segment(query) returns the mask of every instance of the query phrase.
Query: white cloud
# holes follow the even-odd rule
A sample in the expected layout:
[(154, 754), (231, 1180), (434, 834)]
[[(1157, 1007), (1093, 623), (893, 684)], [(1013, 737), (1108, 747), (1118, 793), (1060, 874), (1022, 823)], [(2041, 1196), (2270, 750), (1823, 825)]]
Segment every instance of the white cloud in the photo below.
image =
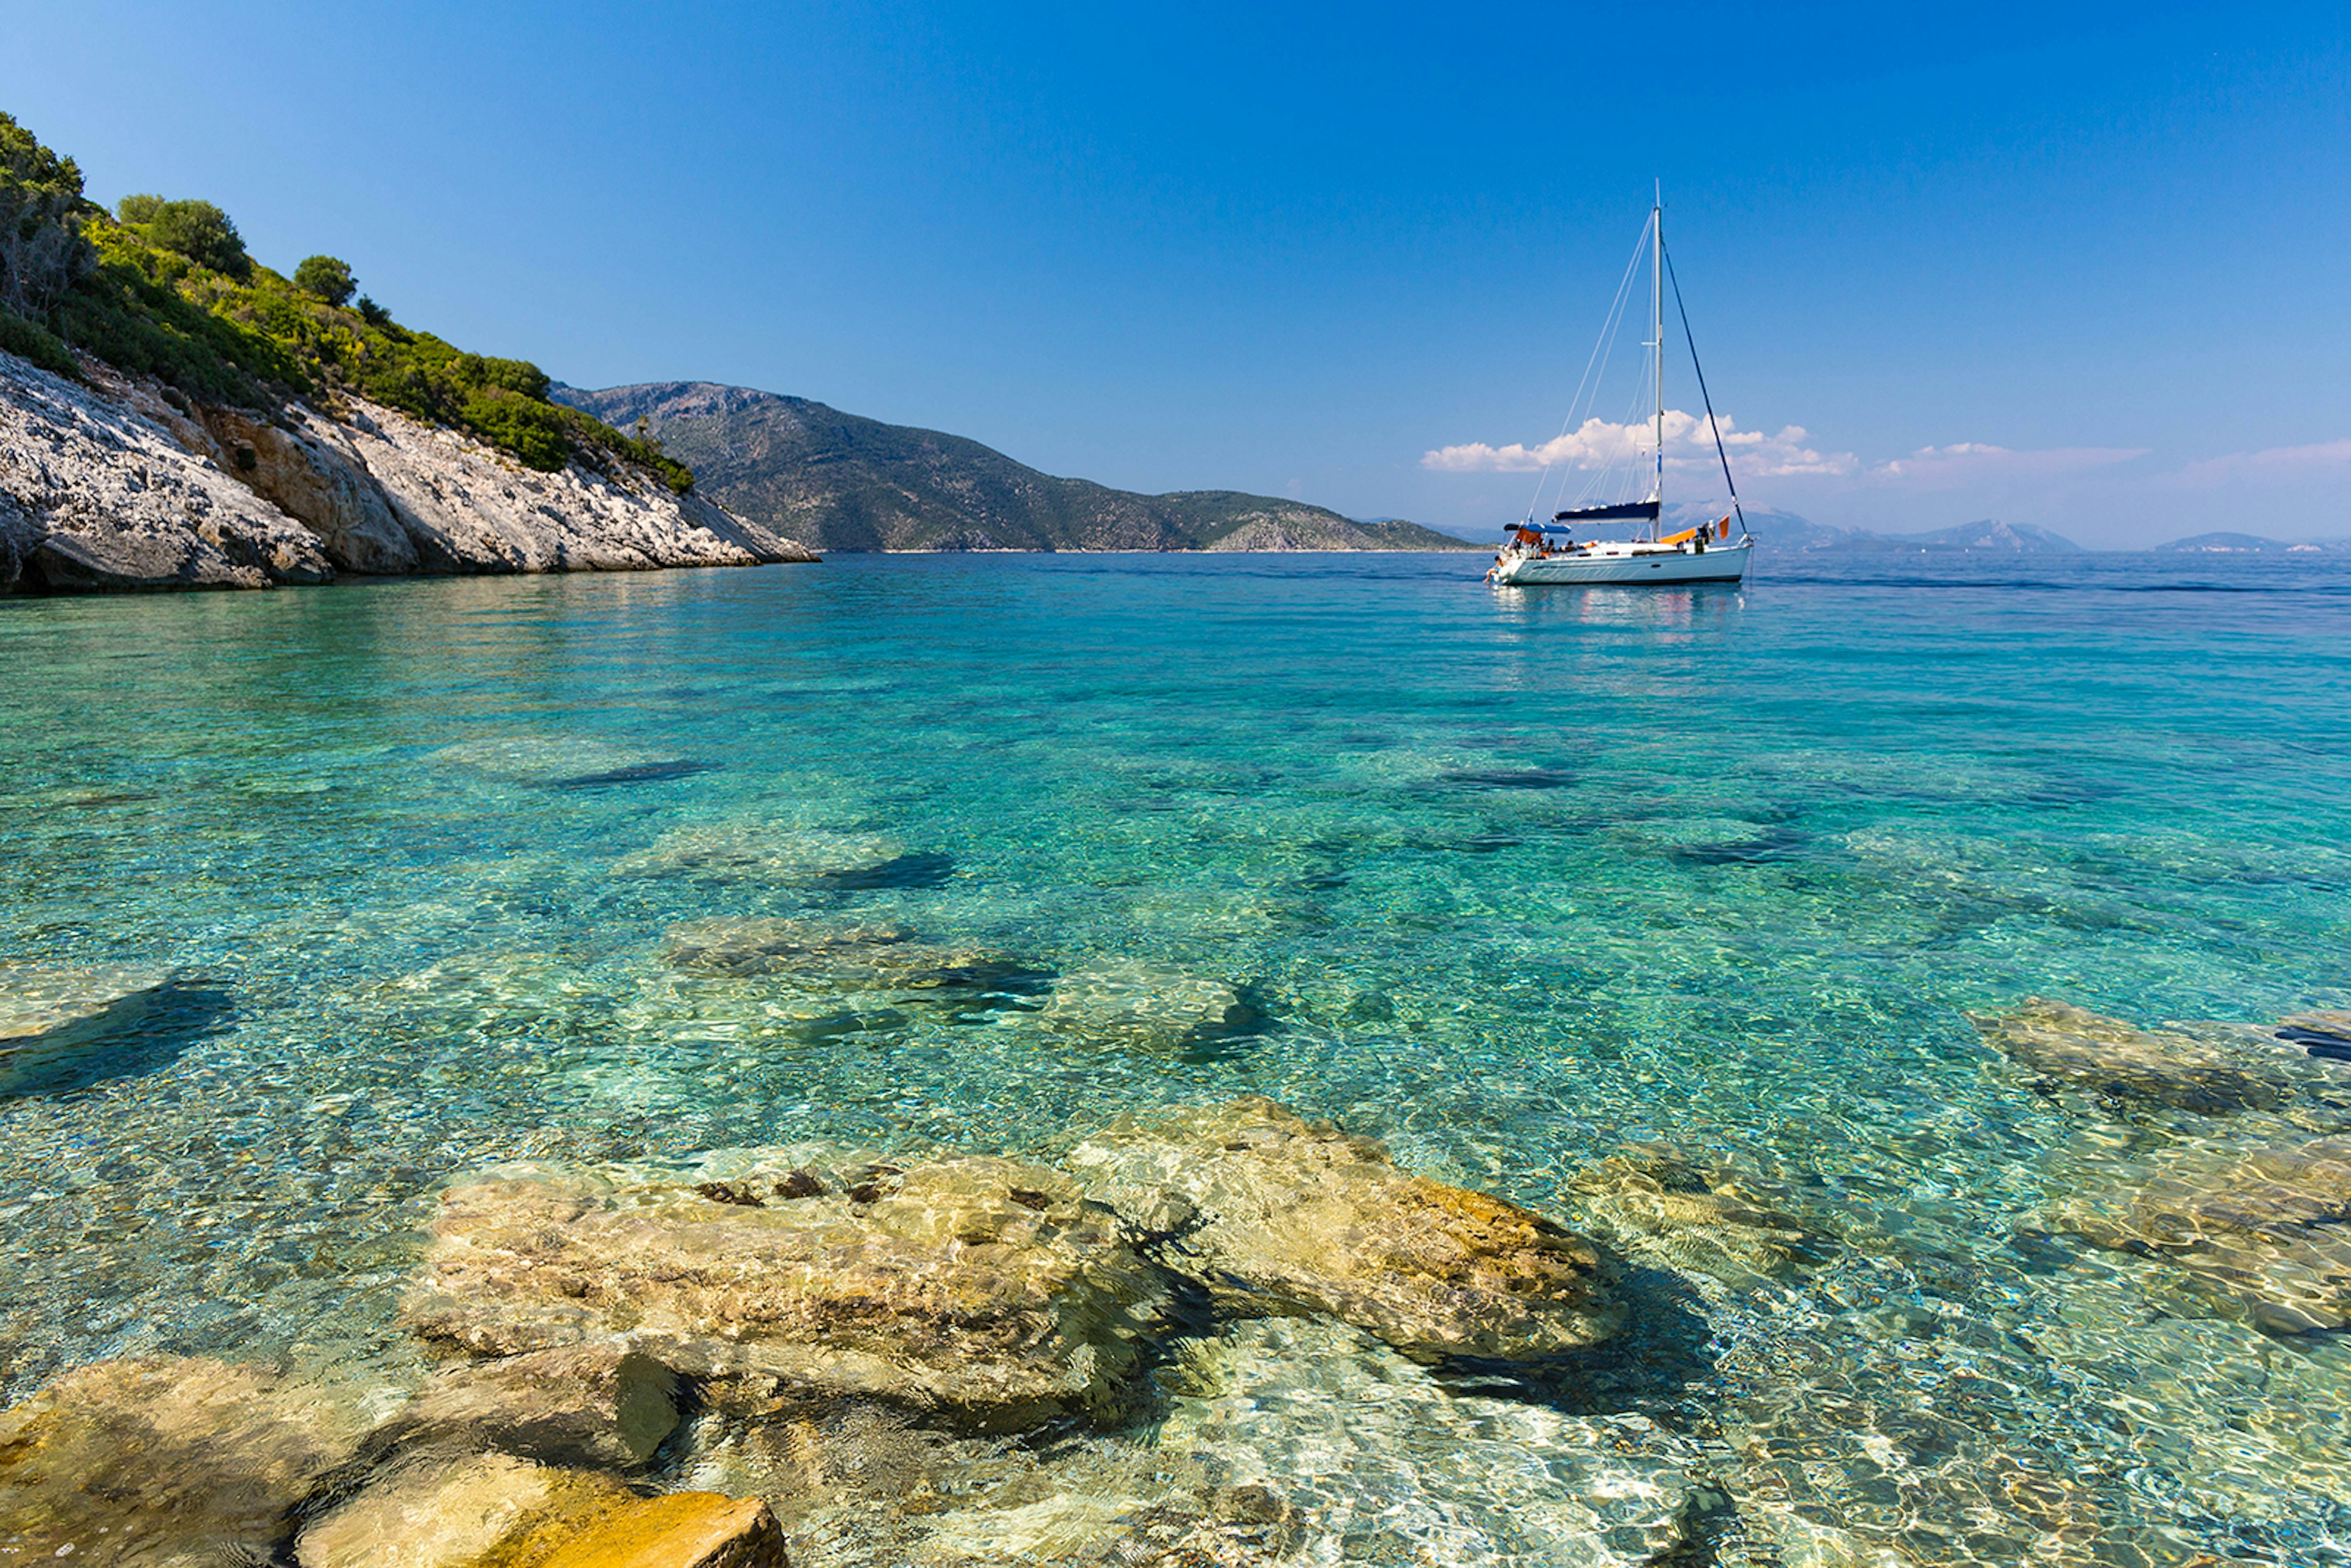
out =
[(2241, 483), (2281, 482), (2314, 477), (2329, 468), (2351, 465), (2351, 439), (2227, 455), (2189, 465), (2165, 478), (2164, 484), (2179, 488), (2205, 488)]
[[(1647, 459), (1654, 436), (1651, 423), (1614, 423), (1594, 418), (1575, 430), (1533, 446), (1515, 443), (1498, 447), (1479, 441), (1426, 452), (1421, 466), (1441, 472), (1530, 472), (1557, 465), (1586, 470)], [(1740, 431), (1729, 418), (1719, 421), (1721, 439), (1740, 476), (1770, 477), (1806, 475), (1841, 476), (1854, 473), (1860, 465), (1852, 454), (1824, 454), (1807, 445), (1809, 434), (1802, 427), (1788, 424), (1776, 433)], [(1669, 409), (1665, 415), (1666, 462), (1669, 469), (1713, 468), (1718, 464), (1712, 436), (1703, 417)]]
[(2145, 448), (2069, 448), (2018, 450), (1983, 443), (1962, 442), (1942, 446), (1926, 446), (1908, 455), (1875, 465), (1868, 472), (1872, 479), (1923, 489), (1950, 489), (1982, 484), (2053, 478), (2128, 462), (2147, 454)]

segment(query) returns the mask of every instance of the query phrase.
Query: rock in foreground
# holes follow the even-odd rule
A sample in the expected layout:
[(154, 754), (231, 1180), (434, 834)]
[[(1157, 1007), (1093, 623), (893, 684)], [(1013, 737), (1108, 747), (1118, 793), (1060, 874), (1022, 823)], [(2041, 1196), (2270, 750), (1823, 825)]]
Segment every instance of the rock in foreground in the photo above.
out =
[(1586, 1212), (1610, 1230), (1625, 1249), (1740, 1286), (1787, 1273), (1800, 1262), (1818, 1260), (1826, 1244), (1802, 1220), (1750, 1190), (1754, 1183), (1735, 1171), (1696, 1165), (1670, 1152), (1651, 1147), (1610, 1156), (1577, 1175), (1572, 1184)]
[(1167, 1049), (1227, 1030), (1242, 1019), (1243, 1000), (1232, 985), (1140, 960), (1102, 960), (1071, 971), (1058, 981), (1043, 1014), (1043, 1023), (1066, 1038), (1098, 1044)]
[(72, 1558), (75, 1563), (172, 1563), (267, 1561), (290, 1527), (291, 1512), (315, 1482), (355, 1454), (366, 1424), (351, 1407), (263, 1368), (204, 1359), (101, 1362), (75, 1370), (0, 1416), (0, 1550), (11, 1563)]
[(637, 1501), (606, 1515), (557, 1551), (543, 1568), (789, 1568), (780, 1530), (768, 1505), (755, 1499), (737, 1499), (708, 1492), (681, 1492)]
[(1325, 1313), (1356, 1324), (1415, 1358), (1544, 1359), (1605, 1340), (1621, 1323), (1621, 1308), (1608, 1297), (1599, 1255), (1585, 1239), (1517, 1204), (1398, 1170), (1377, 1143), (1304, 1121), (1270, 1100), (1251, 1096), (1217, 1107), (1176, 1110), (1120, 1124), (1080, 1144), (1065, 1163), (1089, 1187), (1135, 1224), (1165, 1236), (1170, 1262), (1199, 1276), (1225, 1309), (1242, 1314)]
[(542, 1563), (574, 1535), (638, 1500), (620, 1482), (590, 1472), (554, 1469), (494, 1452), (407, 1466), (376, 1477), (364, 1490), (307, 1526), (296, 1545), (300, 1568), (517, 1568)]
[(2174, 1031), (2146, 1030), (2067, 1004), (2036, 998), (2011, 1010), (1976, 1020), (1988, 1043), (2020, 1065), (2111, 1098), (2159, 1103), (2207, 1115), (2280, 1106), (2292, 1096), (2292, 1085), (2283, 1076), (2236, 1061), (2210, 1045)]
[(155, 971), (112, 966), (86, 968), (45, 967), (0, 964), (0, 1095), (31, 1087), (76, 1052), (134, 1022), (148, 1009), (164, 979)]
[(513, 1354), (588, 1341), (620, 1340), (689, 1375), (818, 1396), (866, 1397), (954, 1413), (978, 1427), (1022, 1426), (1068, 1410), (1106, 1414), (1128, 1399), (1144, 1332), (1165, 1301), (1162, 1277), (1124, 1243), (1114, 1218), (1054, 1172), (997, 1158), (966, 1157), (873, 1174), (846, 1188), (793, 1180), (795, 1172), (750, 1173), (711, 1196), (684, 1185), (621, 1183), (586, 1174), (478, 1182), (445, 1195), (423, 1285), (407, 1311), (417, 1332), (482, 1355)]
[(2127, 1191), (2079, 1193), (2052, 1207), (2053, 1227), (2107, 1248), (2163, 1255), (2212, 1293), (2241, 1302), (2259, 1327), (2286, 1333), (2340, 1328), (2351, 1322), (2351, 1139), (2331, 1138), (2235, 1149), (2189, 1145), (2173, 1150), (2148, 1170), (2135, 1170)]

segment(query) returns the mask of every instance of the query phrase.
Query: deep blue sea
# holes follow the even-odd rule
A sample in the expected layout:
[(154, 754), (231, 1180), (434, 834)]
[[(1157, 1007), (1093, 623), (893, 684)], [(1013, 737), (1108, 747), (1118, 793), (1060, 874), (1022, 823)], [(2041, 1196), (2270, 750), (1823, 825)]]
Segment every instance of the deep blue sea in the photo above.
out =
[[(96, 1357), (169, 1351), (324, 1360), (402, 1354), (392, 1316), (439, 1186), (516, 1158), (637, 1159), (795, 1141), (1040, 1154), (1131, 1107), (1260, 1093), (1387, 1141), (1401, 1163), (1578, 1220), (1577, 1173), (1637, 1145), (1746, 1173), (1834, 1237), (1814, 1260), (1763, 1281), (1652, 1278), (1656, 1311), (1604, 1411), (1695, 1433), (1757, 1529), (1810, 1500), (1891, 1560), (2351, 1561), (2351, 1348), (2341, 1334), (2270, 1337), (2157, 1258), (2099, 1250), (2040, 1224), (2083, 1143), (2138, 1135), (1988, 1052), (1970, 1015), (2044, 996), (2128, 1020), (2267, 1020), (2351, 1003), (2351, 558), (1764, 556), (1740, 590), (1490, 590), (1483, 555), (837, 557), (818, 567), (367, 584), (264, 593), (0, 602), (0, 942), (15, 961), (168, 970), (174, 988), (141, 1030), (0, 1105), (0, 1395)], [(663, 962), (664, 933), (688, 921), (789, 915), (890, 921), (969, 956), (955, 984), (915, 989), (687, 974)], [(1228, 997), (1214, 1027), (1153, 1027), (1157, 995)]]

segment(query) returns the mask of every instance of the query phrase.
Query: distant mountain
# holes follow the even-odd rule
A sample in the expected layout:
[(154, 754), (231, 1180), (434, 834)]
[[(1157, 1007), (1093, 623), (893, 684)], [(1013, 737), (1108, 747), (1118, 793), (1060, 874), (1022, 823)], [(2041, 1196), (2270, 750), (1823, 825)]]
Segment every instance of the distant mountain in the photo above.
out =
[(789, 519), (790, 535), (823, 550), (1315, 550), (1473, 549), (1482, 547), (1407, 522), (1358, 523), (1325, 508), (1273, 497), (1218, 490), (1145, 496), (1044, 474), (968, 438), (864, 419), (806, 399), (711, 383), (673, 382), (591, 391), (559, 386), (552, 395), (619, 428), (643, 431), (664, 453), (693, 466), (698, 491), (755, 522)]
[[(1857, 536), (1856, 530), (1817, 523), (1798, 515), (1767, 508), (1748, 508), (1743, 511), (1747, 525), (1761, 548), (1777, 551), (1807, 551), (1847, 548)], [(1730, 512), (1727, 503), (1687, 503), (1667, 506), (1664, 528), (1668, 533), (1710, 522)]]
[(2340, 552), (2351, 549), (2351, 539), (2337, 539), (2287, 542), (2259, 536), (2231, 532), (2211, 532), (2181, 538), (2153, 548), (2155, 551), (2176, 553), (2231, 553)]
[(1856, 530), (1845, 548), (1873, 550), (1966, 551), (2012, 554), (2083, 554), (2083, 547), (2052, 531), (2029, 525), (2016, 525), (1988, 519), (1939, 529), (1907, 534), (1881, 534)]

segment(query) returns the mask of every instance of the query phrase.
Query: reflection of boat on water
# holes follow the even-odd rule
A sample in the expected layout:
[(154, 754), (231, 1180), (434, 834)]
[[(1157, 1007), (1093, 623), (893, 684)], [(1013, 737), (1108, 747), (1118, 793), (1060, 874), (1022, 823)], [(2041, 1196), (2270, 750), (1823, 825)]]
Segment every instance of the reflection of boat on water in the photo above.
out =
[[(1742, 580), (1752, 548), (1701, 370), (1697, 377), (1730, 499), (1729, 514), (1662, 538), (1657, 531), (1662, 517), (1665, 427), (1663, 296), (1672, 274), (1662, 239), (1662, 204), (1660, 198), (1642, 237), (1652, 261), (1653, 336), (1647, 343), (1655, 411), (1654, 437), (1648, 455), (1649, 484), (1646, 499), (1586, 503), (1556, 511), (1548, 522), (1536, 522), (1532, 507), (1525, 519), (1506, 528), (1507, 540), (1486, 576), (1497, 585), (1736, 583)], [(1637, 250), (1593, 356), (1597, 364), (1622, 318), (1625, 294), (1637, 266)], [(1636, 525), (1629, 539), (1575, 539), (1577, 528), (1627, 522)], [(1673, 287), (1695, 370), (1698, 362), (1676, 279)], [(1597, 490), (1611, 476), (1604, 467), (1591, 486)], [(1550, 475), (1548, 467), (1535, 492), (1540, 499)], [(1740, 537), (1730, 538), (1735, 518)]]

